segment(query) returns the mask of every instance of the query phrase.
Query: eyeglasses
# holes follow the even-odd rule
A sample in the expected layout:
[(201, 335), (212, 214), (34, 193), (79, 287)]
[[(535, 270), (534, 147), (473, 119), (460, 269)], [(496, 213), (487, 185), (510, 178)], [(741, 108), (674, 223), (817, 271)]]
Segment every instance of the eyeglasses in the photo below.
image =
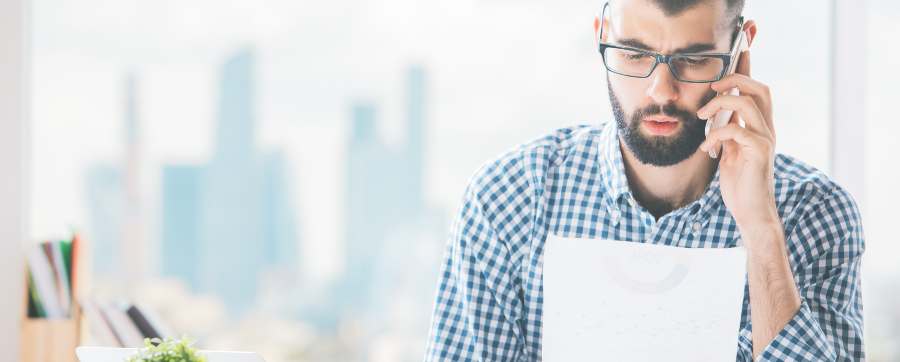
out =
[[(737, 27), (732, 37), (733, 44), (730, 53), (714, 53), (678, 54), (666, 55), (642, 49), (611, 44), (599, 40), (599, 52), (608, 71), (625, 76), (637, 78), (648, 78), (659, 64), (663, 63), (667, 64), (670, 71), (678, 81), (692, 83), (710, 83), (720, 80), (728, 71), (733, 59), (737, 58), (740, 41), (739, 37), (743, 35), (742, 29), (744, 18), (739, 16)], [(603, 39), (603, 24), (607, 7), (610, 3), (606, 2), (602, 8), (599, 39)]]

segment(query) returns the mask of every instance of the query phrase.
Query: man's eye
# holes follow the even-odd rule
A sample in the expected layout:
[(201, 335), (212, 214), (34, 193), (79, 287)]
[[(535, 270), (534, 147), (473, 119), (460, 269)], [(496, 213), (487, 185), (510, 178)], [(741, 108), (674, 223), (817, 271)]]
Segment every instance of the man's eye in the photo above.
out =
[(693, 58), (688, 57), (684, 58), (681, 58), (681, 61), (691, 65), (703, 65), (709, 62), (709, 58), (701, 57), (695, 57)]
[(649, 55), (648, 54), (636, 53), (635, 54), (631, 54), (627, 56), (628, 59), (635, 60), (641, 59), (649, 57)]

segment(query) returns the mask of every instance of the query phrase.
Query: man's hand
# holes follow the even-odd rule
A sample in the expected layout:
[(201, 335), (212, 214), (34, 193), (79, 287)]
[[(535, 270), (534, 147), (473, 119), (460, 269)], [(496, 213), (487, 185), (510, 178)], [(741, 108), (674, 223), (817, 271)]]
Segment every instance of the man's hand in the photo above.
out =
[[(774, 188), (775, 130), (773, 125), (771, 96), (768, 87), (750, 77), (749, 51), (742, 53), (736, 72), (710, 85), (714, 91), (721, 92), (736, 87), (740, 90), (740, 96), (724, 95), (718, 96), (702, 107), (697, 113), (700, 118), (707, 119), (715, 115), (717, 111), (724, 109), (735, 111), (727, 126), (712, 130), (700, 148), (704, 152), (722, 147), (721, 158), (719, 162), (720, 185), (723, 201), (735, 220), (748, 253), (748, 275), (754, 358), (760, 355), (800, 308), (801, 300), (790, 268), (782, 223), (777, 211)], [(740, 127), (738, 117), (744, 121), (745, 127)]]
[[(758, 229), (762, 227), (780, 227), (780, 219), (776, 209), (774, 190), (774, 165), (775, 133), (772, 117), (771, 95), (767, 86), (749, 77), (749, 51), (741, 56), (736, 73), (728, 76), (717, 82), (711, 84), (713, 91), (722, 92), (735, 87), (740, 90), (740, 96), (721, 95), (714, 98), (697, 112), (699, 118), (708, 119), (722, 109), (734, 111), (732, 118), (726, 126), (712, 130), (699, 148), (703, 151), (722, 149), (719, 165), (721, 191), (724, 202), (741, 229)], [(738, 117), (744, 120), (746, 128), (739, 126)]]

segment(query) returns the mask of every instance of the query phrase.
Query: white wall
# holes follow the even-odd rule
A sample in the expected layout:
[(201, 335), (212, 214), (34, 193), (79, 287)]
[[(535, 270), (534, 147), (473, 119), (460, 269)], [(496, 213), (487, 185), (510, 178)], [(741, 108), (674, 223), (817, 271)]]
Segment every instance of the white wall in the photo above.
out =
[(28, 143), (26, 102), (28, 92), (26, 86), (26, 0), (2, 0), (0, 4), (0, 350), (4, 356), (17, 356), (19, 352), (19, 326), (23, 312), (24, 264), (22, 257), (21, 246), (26, 234), (27, 171), (27, 155)]
[(855, 198), (861, 210), (865, 211), (865, 162), (860, 161), (865, 159), (865, 120), (860, 111), (865, 109), (866, 72), (866, 43), (859, 39), (866, 39), (866, 20), (865, 1), (833, 0), (833, 8), (831, 74), (831, 173), (837, 182), (846, 188)]

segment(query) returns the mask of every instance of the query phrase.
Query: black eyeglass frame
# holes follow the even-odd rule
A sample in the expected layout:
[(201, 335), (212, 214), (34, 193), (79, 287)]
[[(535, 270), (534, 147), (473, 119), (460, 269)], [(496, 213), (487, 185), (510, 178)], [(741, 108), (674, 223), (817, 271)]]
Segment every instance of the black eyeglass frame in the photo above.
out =
[[(619, 45), (603, 42), (603, 27), (605, 20), (605, 15), (606, 11), (609, 6), (609, 2), (605, 2), (600, 17), (600, 24), (598, 42), (598, 50), (607, 70), (613, 73), (634, 78), (645, 78), (649, 77), (660, 63), (664, 63), (668, 65), (669, 70), (678, 81), (689, 83), (710, 83), (718, 81), (725, 76), (729, 69), (732, 61), (735, 57), (740, 45), (738, 37), (743, 27), (744, 19), (742, 15), (738, 19), (738, 24), (732, 37), (732, 50), (728, 53), (688, 53), (667, 55), (643, 49)], [(621, 73), (611, 69), (607, 63), (605, 54), (605, 50), (610, 48), (621, 49), (642, 53), (654, 57), (654, 63), (646, 75), (641, 76)], [(684, 58), (695, 58), (700, 57), (720, 59), (723, 63), (722, 71), (718, 74), (716, 78), (711, 80), (687, 80), (681, 79), (674, 69), (671, 63), (673, 59)]]

